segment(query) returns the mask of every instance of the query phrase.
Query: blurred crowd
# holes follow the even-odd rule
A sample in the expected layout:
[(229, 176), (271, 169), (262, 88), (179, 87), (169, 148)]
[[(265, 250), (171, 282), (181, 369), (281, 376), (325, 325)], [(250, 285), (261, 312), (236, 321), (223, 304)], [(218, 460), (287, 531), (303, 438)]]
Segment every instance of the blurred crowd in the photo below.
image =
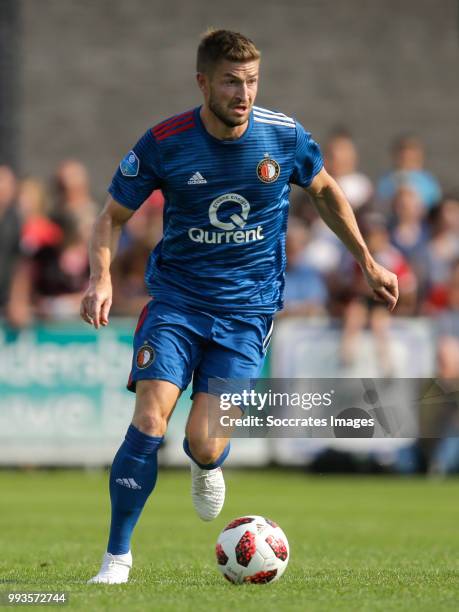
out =
[[(455, 335), (459, 335), (459, 319), (453, 316), (459, 310), (459, 194), (444, 193), (437, 179), (425, 167), (424, 144), (414, 136), (400, 137), (392, 147), (392, 167), (374, 183), (360, 170), (356, 147), (350, 134), (342, 129), (333, 132), (323, 148), (327, 171), (337, 180), (355, 211), (364, 236), (375, 258), (398, 275), (400, 286), (400, 301), (394, 314), (406, 316), (431, 315), (442, 317)], [(60, 318), (77, 315), (79, 301), (88, 279), (87, 244), (94, 219), (100, 206), (92, 196), (87, 170), (80, 161), (66, 159), (56, 170), (50, 186), (34, 176), (19, 180), (8, 166), (0, 166), (0, 309), (13, 326), (22, 327), (36, 318)], [(282, 315), (330, 315), (342, 318), (350, 341), (353, 330), (369, 324), (377, 334), (385, 327), (385, 310), (372, 301), (358, 267), (339, 241), (318, 216), (304, 191), (295, 190), (293, 194), (287, 244), (286, 306)], [(161, 237), (163, 199), (160, 192), (155, 192), (128, 223), (122, 235), (119, 253), (113, 269), (115, 292), (113, 314), (136, 315), (146, 298), (143, 276), (146, 255)], [(352, 359), (352, 342), (346, 340), (343, 347), (343, 360)]]
[(437, 373), (440, 377), (447, 371), (449, 378), (459, 379), (459, 192), (444, 191), (438, 180), (426, 167), (424, 144), (415, 135), (405, 135), (397, 139), (392, 146), (392, 167), (374, 183), (360, 169), (356, 145), (347, 130), (337, 129), (330, 136), (324, 148), (325, 166), (342, 188), (355, 213), (367, 244), (375, 260), (398, 275), (400, 294), (399, 303), (391, 315), (384, 305), (374, 300), (358, 265), (350, 254), (307, 202), (307, 195), (303, 190), (293, 193), (292, 212), (287, 239), (286, 308), (281, 316), (308, 314), (337, 317), (342, 321), (342, 338), (340, 346), (340, 361), (344, 368), (353, 363), (359, 346), (360, 332), (370, 328), (374, 338), (381, 376), (396, 376), (388, 339), (390, 317), (431, 317), (437, 334)]
[[(392, 166), (375, 183), (360, 169), (356, 146), (350, 134), (344, 129), (338, 129), (331, 134), (324, 146), (325, 165), (329, 173), (337, 180), (355, 211), (364, 236), (375, 258), (398, 275), (400, 286), (400, 300), (394, 316), (435, 316), (452, 336), (459, 336), (459, 193), (444, 193), (436, 177), (426, 169), (424, 144), (416, 137), (411, 135), (400, 137), (392, 146)], [(87, 245), (92, 225), (101, 205), (92, 195), (87, 169), (80, 161), (67, 160), (59, 164), (49, 185), (36, 177), (17, 178), (9, 167), (0, 165), (0, 313), (15, 327), (22, 327), (37, 319), (56, 319), (77, 316), (80, 298), (88, 279)], [(366, 326), (382, 337), (387, 321), (387, 311), (371, 299), (359, 268), (341, 243), (318, 216), (305, 191), (296, 189), (292, 193), (291, 215), (287, 240), (287, 267), (284, 310), (281, 316), (298, 315), (330, 316), (342, 318), (345, 332), (342, 353), (343, 362), (352, 360), (355, 331)], [(124, 228), (118, 256), (113, 266), (114, 292), (113, 314), (135, 316), (147, 298), (143, 278), (146, 255), (161, 238), (163, 198), (160, 192), (154, 192)]]
[[(426, 168), (425, 149), (419, 138), (409, 134), (398, 138), (392, 146), (392, 167), (374, 183), (360, 169), (356, 146), (347, 130), (340, 129), (332, 133), (325, 146), (325, 166), (341, 187), (354, 210), (363, 235), (374, 259), (398, 275), (400, 298), (395, 310), (391, 315), (385, 306), (373, 300), (360, 268), (349, 253), (308, 204), (305, 191), (296, 191), (292, 199), (292, 212), (287, 240), (286, 307), (281, 316), (309, 314), (338, 317), (342, 323), (339, 357), (343, 373), (353, 363), (360, 347), (361, 331), (371, 329), (381, 377), (390, 379), (397, 376), (389, 335), (391, 316), (430, 317), (435, 335), (434, 391), (430, 388), (426, 395), (431, 401), (430, 405), (419, 404), (419, 439), (402, 448), (393, 467), (401, 473), (429, 472), (437, 474), (459, 473), (459, 191), (444, 191), (435, 176)], [(419, 397), (424, 397), (425, 390), (421, 385)]]
[[(0, 165), (0, 314), (13, 328), (23, 328), (38, 320), (60, 320), (78, 316), (81, 298), (87, 286), (89, 275), (88, 243), (95, 218), (101, 206), (92, 196), (87, 168), (78, 160), (66, 160), (59, 165), (49, 185), (36, 177), (17, 178), (10, 167)], [(161, 238), (163, 198), (160, 192), (155, 192), (125, 226), (121, 237), (118, 256), (113, 266), (114, 300), (112, 315), (137, 316), (147, 299), (143, 278), (144, 269), (148, 253)]]
[[(424, 144), (414, 136), (400, 137), (392, 147), (392, 167), (375, 182), (360, 170), (356, 147), (350, 134), (340, 128), (331, 134), (324, 148), (325, 165), (329, 173), (337, 180), (355, 211), (364, 236), (375, 259), (399, 275), (400, 300), (394, 314), (400, 316), (432, 315), (442, 319), (442, 325), (454, 335), (459, 335), (459, 194), (443, 193), (437, 178), (425, 168)], [(88, 272), (87, 245), (93, 223), (100, 206), (92, 196), (87, 169), (79, 160), (65, 160), (56, 169), (50, 185), (37, 178), (29, 177), (19, 180), (8, 166), (0, 166), (0, 308), (3, 316), (15, 327), (23, 327), (35, 319), (55, 319), (78, 315), (79, 299), (87, 284)], [(281, 316), (296, 315), (335, 316), (343, 319), (346, 339), (343, 344), (343, 361), (352, 360), (354, 331), (368, 325), (379, 335), (383, 333), (387, 317), (386, 310), (371, 299), (359, 268), (341, 243), (318, 216), (303, 190), (295, 190), (292, 195), (291, 215), (287, 240), (287, 267), (284, 311)], [(163, 199), (160, 192), (154, 192), (126, 226), (122, 234), (119, 252), (113, 268), (115, 291), (113, 314), (136, 316), (147, 298), (143, 278), (146, 255), (161, 237)]]
[[(328, 171), (338, 182), (355, 212), (362, 232), (371, 252), (377, 261), (397, 274), (400, 287), (400, 300), (394, 314), (400, 316), (440, 316), (456, 310), (458, 297), (455, 291), (455, 279), (459, 274), (459, 194), (444, 193), (437, 179), (425, 167), (425, 153), (423, 143), (414, 136), (403, 136), (394, 143), (392, 151), (392, 167), (374, 183), (359, 168), (359, 161), (355, 145), (350, 134), (343, 130), (337, 130), (331, 135), (324, 148), (325, 165)], [(306, 201), (308, 195), (297, 191), (292, 199), (292, 221), (287, 241), (288, 266), (286, 284), (286, 313), (300, 313), (329, 314), (343, 318), (345, 327), (349, 330), (368, 324), (376, 330), (383, 326), (384, 310), (370, 299), (370, 295), (359, 269), (352, 257)], [(346, 346), (343, 357), (350, 358), (351, 348)]]
[[(375, 182), (361, 170), (357, 150), (351, 134), (342, 128), (332, 132), (323, 148), (326, 168), (340, 185), (354, 210), (364, 237), (375, 259), (398, 275), (401, 298), (393, 314), (372, 298), (359, 267), (340, 242), (319, 217), (306, 192), (295, 188), (291, 195), (291, 211), (286, 244), (287, 264), (285, 287), (285, 309), (278, 316), (330, 317), (341, 321), (342, 329), (339, 358), (344, 368), (354, 362), (361, 332), (366, 328), (372, 331), (382, 376), (394, 376), (388, 338), (390, 317), (432, 317), (438, 331), (436, 343), (436, 375), (439, 381), (459, 380), (459, 192), (445, 190), (426, 166), (424, 143), (415, 135), (406, 135), (393, 142), (391, 166)], [(87, 168), (80, 161), (69, 159), (59, 165), (49, 183), (32, 176), (18, 178), (9, 166), (0, 166), (0, 317), (13, 328), (22, 329), (37, 321), (78, 317), (80, 300), (88, 282), (89, 266), (87, 246), (94, 220), (102, 205), (93, 198)], [(148, 298), (144, 283), (144, 269), (149, 252), (161, 238), (164, 200), (161, 192), (154, 192), (123, 228), (118, 254), (112, 266), (114, 294), (112, 315), (136, 317)], [(449, 466), (438, 471), (459, 470), (459, 437), (459, 420), (454, 407), (439, 424), (450, 433), (442, 442), (447, 448), (430, 444), (417, 446), (400, 469), (407, 472), (421, 459), (428, 465), (438, 465), (440, 456)]]

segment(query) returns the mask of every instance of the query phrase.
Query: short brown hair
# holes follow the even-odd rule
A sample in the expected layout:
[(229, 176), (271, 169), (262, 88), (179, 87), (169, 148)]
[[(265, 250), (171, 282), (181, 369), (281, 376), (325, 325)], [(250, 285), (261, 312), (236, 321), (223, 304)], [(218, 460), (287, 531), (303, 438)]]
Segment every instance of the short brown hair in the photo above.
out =
[(197, 55), (197, 71), (201, 73), (209, 72), (219, 61), (226, 60), (236, 62), (244, 62), (256, 60), (260, 59), (261, 53), (250, 39), (239, 33), (227, 30), (219, 29), (209, 29), (203, 36), (199, 45)]

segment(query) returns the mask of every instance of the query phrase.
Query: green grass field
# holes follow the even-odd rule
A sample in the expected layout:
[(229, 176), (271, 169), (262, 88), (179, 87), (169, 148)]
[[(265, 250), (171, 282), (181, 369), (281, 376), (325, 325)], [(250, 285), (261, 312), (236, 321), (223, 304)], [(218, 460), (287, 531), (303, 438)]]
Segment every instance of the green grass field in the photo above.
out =
[[(203, 523), (194, 515), (189, 494), (189, 476), (186, 471), (162, 471), (155, 491), (139, 523), (133, 542), (134, 566), (129, 585), (111, 586), (86, 585), (86, 580), (97, 571), (106, 538), (108, 513), (107, 472), (0, 472), (0, 591), (67, 591), (70, 595), (69, 609), (94, 611), (103, 610), (187, 611), (214, 610), (273, 611), (398, 610), (435, 611), (459, 609), (459, 481), (432, 481), (421, 479), (307, 477), (295, 472), (243, 472), (227, 470), (228, 499), (223, 514), (212, 524)], [(219, 532), (231, 518), (250, 513), (268, 516), (279, 522), (289, 538), (291, 555), (289, 567), (280, 581), (273, 584), (234, 586), (226, 582), (218, 572), (214, 559), (214, 545)]]

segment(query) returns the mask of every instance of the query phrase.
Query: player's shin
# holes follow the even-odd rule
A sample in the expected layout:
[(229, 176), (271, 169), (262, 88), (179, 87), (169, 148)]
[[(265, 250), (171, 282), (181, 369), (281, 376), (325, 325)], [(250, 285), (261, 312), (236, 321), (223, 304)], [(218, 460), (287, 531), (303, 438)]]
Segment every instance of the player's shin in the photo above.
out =
[(150, 436), (139, 431), (134, 425), (130, 425), (125, 438), (114, 459), (111, 470), (110, 479), (110, 493), (112, 513), (110, 533), (107, 551), (113, 554), (124, 554), (130, 550), (130, 542), (133, 531), (148, 497), (155, 487), (157, 476), (157, 453), (164, 437)]

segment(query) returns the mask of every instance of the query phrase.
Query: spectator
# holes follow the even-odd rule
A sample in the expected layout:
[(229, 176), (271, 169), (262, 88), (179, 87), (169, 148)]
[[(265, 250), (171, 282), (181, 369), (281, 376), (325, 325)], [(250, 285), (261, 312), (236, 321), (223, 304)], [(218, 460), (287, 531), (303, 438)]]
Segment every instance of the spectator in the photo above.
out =
[(89, 270), (86, 239), (85, 241), (79, 233), (78, 225), (73, 225), (69, 219), (62, 219), (61, 224), (52, 231), (55, 240), (42, 240), (39, 246), (35, 243), (35, 249), (23, 256), (13, 283), (11, 301), (20, 306), (21, 317), (14, 322), (17, 327), (21, 327), (27, 324), (35, 317), (42, 319), (64, 319), (78, 316), (81, 298), (87, 285)]
[(459, 472), (459, 407), (458, 402), (459, 380), (459, 338), (443, 335), (438, 337), (436, 361), (436, 379), (424, 379), (420, 382), (418, 410), (419, 420), (419, 439), (412, 444), (399, 450), (395, 467), (400, 473), (409, 474), (424, 472), (440, 475), (447, 475)]
[(327, 287), (319, 273), (304, 262), (304, 250), (307, 243), (307, 230), (304, 223), (292, 217), (289, 222), (286, 244), (287, 266), (285, 277), (285, 292), (284, 297), (285, 307), (280, 316), (293, 316), (324, 315), (328, 296)]
[(459, 337), (440, 337), (437, 348), (437, 370), (438, 382), (443, 392), (443, 401), (441, 406), (437, 406), (438, 419), (440, 428), (439, 437), (435, 446), (429, 469), (430, 473), (442, 475), (454, 474), (459, 472), (459, 407), (458, 402), (459, 380)]
[(81, 226), (75, 225), (69, 219), (61, 221), (62, 238), (59, 243), (44, 246), (37, 251), (31, 259), (32, 281), (32, 292), (37, 316), (41, 318), (52, 318), (59, 319), (77, 316), (79, 312), (80, 301), (87, 284), (89, 269), (86, 238), (82, 233)]
[(444, 303), (441, 303), (441, 310), (439, 307), (438, 299), (440, 296), (437, 292), (436, 314), (438, 314), (436, 322), (439, 335), (455, 337), (459, 339), (459, 259), (452, 265), (449, 277), (445, 285), (444, 298)]
[(20, 222), (15, 201), (17, 189), (16, 180), (14, 173), (9, 166), (0, 166), (0, 314), (5, 315), (9, 318), (11, 311), (8, 305), (10, 298), (10, 291), (13, 278), (18, 264), (20, 252), (19, 246), (20, 234)]
[(419, 195), (413, 188), (406, 185), (400, 187), (397, 191), (394, 198), (392, 206), (393, 210), (393, 221), (391, 233), (391, 241), (393, 245), (397, 247), (415, 269), (420, 260), (425, 249), (429, 235), (427, 224), (425, 222), (425, 210)]
[(148, 299), (148, 295), (144, 279), (145, 262), (150, 252), (161, 238), (162, 234), (162, 219), (164, 199), (160, 191), (155, 191), (132, 217), (126, 225), (120, 243), (120, 253), (114, 262), (112, 272), (114, 297), (112, 310), (113, 314), (123, 316), (138, 316), (143, 306)]
[(377, 186), (377, 196), (380, 201), (387, 204), (393, 199), (399, 187), (403, 185), (409, 185), (417, 191), (425, 207), (429, 210), (437, 205), (441, 197), (441, 190), (438, 182), (434, 176), (424, 169), (425, 155), (423, 143), (416, 137), (411, 135), (398, 138), (393, 147), (393, 170), (384, 175), (380, 180)]
[(141, 242), (151, 244), (151, 249), (162, 239), (162, 219), (164, 207), (164, 198), (161, 190), (155, 190), (147, 199), (138, 210), (123, 227), (119, 245), (119, 253), (121, 253), (140, 237)]
[(65, 218), (78, 225), (78, 233), (84, 239), (88, 241), (97, 212), (97, 206), (90, 192), (89, 179), (86, 167), (81, 162), (74, 160), (66, 160), (61, 163), (57, 170), (55, 178), (56, 193), (57, 199), (55, 212), (58, 220)]
[(62, 232), (59, 226), (50, 220), (46, 215), (49, 203), (44, 185), (36, 179), (29, 178), (21, 182), (18, 194), (18, 209), (22, 223), (20, 238), (21, 255), (18, 259), (14, 277), (11, 286), (10, 299), (8, 305), (8, 317), (11, 325), (17, 328), (21, 328), (31, 324), (33, 317), (33, 308), (31, 291), (32, 287), (32, 277), (30, 265), (30, 258), (42, 248), (58, 244), (62, 238)]
[(364, 174), (357, 171), (358, 157), (355, 145), (349, 133), (344, 130), (338, 130), (333, 133), (325, 146), (325, 165), (327, 170), (335, 179), (342, 189), (353, 209), (356, 210), (369, 203), (373, 194), (373, 186), (369, 178)]
[[(347, 304), (343, 313), (343, 332), (341, 344), (341, 359), (344, 366), (349, 366), (353, 364), (358, 345), (358, 341), (361, 331), (368, 325), (374, 335), (377, 353), (382, 375), (390, 377), (393, 373), (393, 364), (389, 346), (388, 335), (390, 323), (390, 315), (386, 307), (374, 300), (364, 279), (360, 268), (355, 262), (351, 263), (351, 273), (343, 274), (344, 278), (348, 279), (348, 287)], [(397, 275), (399, 282), (400, 297), (395, 314), (413, 314), (416, 302), (417, 280), (410, 267), (400, 251), (390, 243), (387, 225), (382, 216), (373, 214), (365, 217), (362, 227), (369, 249), (376, 261)]]
[(442, 201), (439, 207), (432, 211), (430, 216), (431, 228), (431, 238), (428, 242), (422, 262), (423, 270), (423, 281), (426, 287), (426, 296), (423, 308), (423, 313), (428, 315), (437, 313), (447, 308), (448, 285), (453, 265), (459, 257), (459, 242), (456, 224), (459, 222), (456, 218), (459, 214), (459, 201), (448, 199)]
[(446, 226), (449, 227), (450, 232), (457, 237), (459, 236), (459, 193), (450, 193), (445, 195), (441, 203), (441, 206)]
[[(371, 181), (363, 174), (356, 170), (358, 160), (355, 146), (348, 132), (341, 130), (335, 132), (330, 139), (325, 148), (325, 164), (327, 169), (340, 185), (354, 210), (358, 211), (370, 202), (373, 192)], [(342, 243), (317, 214), (305, 195), (295, 195), (292, 210), (295, 215), (306, 220), (310, 228), (310, 235), (304, 255), (305, 263), (323, 275), (333, 274), (337, 269), (343, 256), (344, 248)]]
[(21, 248), (22, 252), (29, 255), (33, 254), (43, 247), (58, 244), (62, 239), (63, 233), (59, 225), (51, 220), (48, 215), (50, 210), (49, 199), (46, 189), (43, 183), (37, 179), (29, 178), (22, 181), (19, 188), (18, 197), (18, 207), (22, 222), (21, 237)]

